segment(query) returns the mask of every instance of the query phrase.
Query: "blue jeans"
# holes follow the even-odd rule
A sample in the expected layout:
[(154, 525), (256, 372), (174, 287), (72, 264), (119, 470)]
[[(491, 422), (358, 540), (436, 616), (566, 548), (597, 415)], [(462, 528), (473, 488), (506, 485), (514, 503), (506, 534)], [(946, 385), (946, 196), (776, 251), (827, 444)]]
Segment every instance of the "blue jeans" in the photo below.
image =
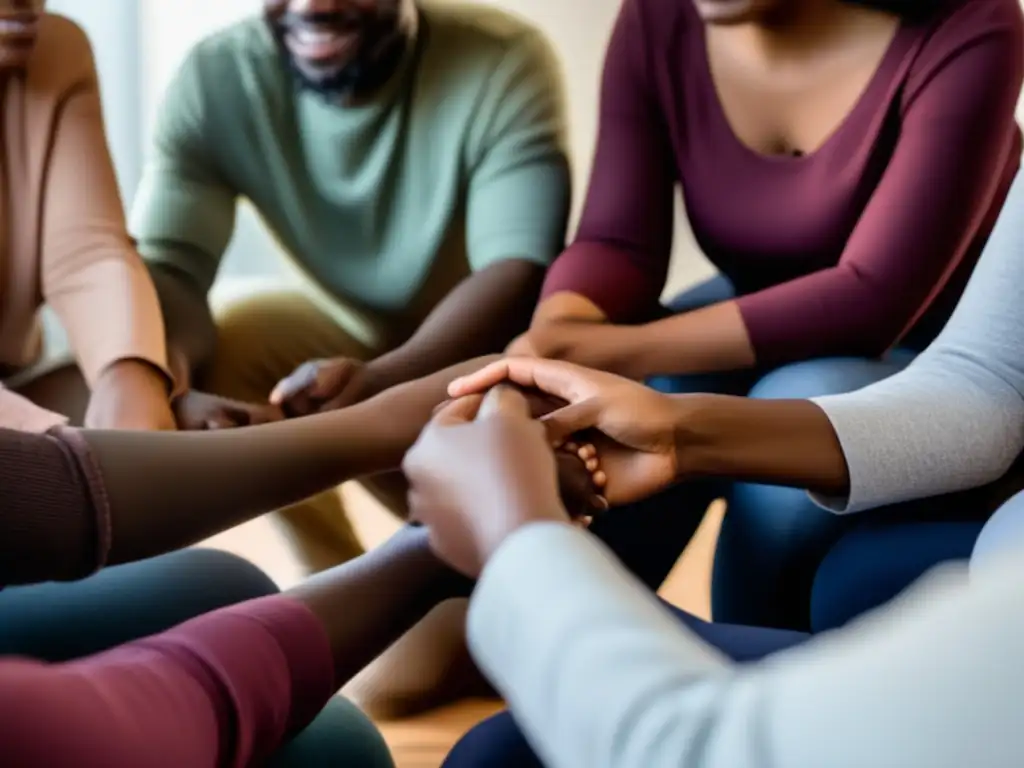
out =
[[(714, 561), (712, 585), (712, 612), (716, 622), (807, 630), (811, 628), (810, 601), (812, 582), (822, 558), (850, 525), (847, 519), (817, 508), (802, 490), (716, 480), (685, 483), (634, 506), (616, 510), (592, 529), (647, 583), (655, 589), (669, 572), (699, 524), (710, 502), (723, 497), (729, 502)], [(902, 370), (916, 355), (910, 350), (898, 350), (882, 359), (834, 358), (810, 360), (772, 369), (685, 376), (657, 376), (647, 382), (657, 390), (670, 393), (710, 392), (767, 399), (802, 398), (852, 391), (876, 382)], [(678, 314), (734, 297), (732, 285), (719, 277), (695, 287), (671, 303), (669, 310)]]
[[(864, 564), (908, 560), (914, 565), (904, 568), (904, 575), (908, 584), (924, 571), (939, 562), (943, 553), (957, 559), (974, 546), (970, 559), (971, 568), (983, 567), (995, 560), (1024, 552), (1024, 493), (1018, 493), (999, 508), (986, 524), (941, 522), (871, 529), (871, 535), (859, 532), (846, 538), (827, 556), (815, 585), (816, 593), (827, 593), (829, 584), (843, 567), (851, 565), (862, 571), (870, 571)], [(543, 768), (510, 713), (506, 711), (487, 719), (469, 731), (455, 746), (446, 759), (443, 768)], [(666, 606), (689, 630), (737, 663), (752, 662), (803, 643), (811, 634), (767, 628), (709, 624), (671, 606)], [(884, 601), (893, 582), (882, 579), (875, 582), (886, 586), (865, 602)]]
[[(140, 562), (108, 568), (79, 582), (46, 583), (0, 590), (0, 657), (15, 655), (55, 662), (83, 657), (162, 631), (217, 608), (277, 593), (277, 586), (255, 566), (235, 556), (214, 550), (188, 549)], [(394, 768), (385, 740), (365, 715), (350, 703), (335, 697), (309, 726), (280, 750), (268, 764), (276, 768), (351, 765), (369, 768)]]

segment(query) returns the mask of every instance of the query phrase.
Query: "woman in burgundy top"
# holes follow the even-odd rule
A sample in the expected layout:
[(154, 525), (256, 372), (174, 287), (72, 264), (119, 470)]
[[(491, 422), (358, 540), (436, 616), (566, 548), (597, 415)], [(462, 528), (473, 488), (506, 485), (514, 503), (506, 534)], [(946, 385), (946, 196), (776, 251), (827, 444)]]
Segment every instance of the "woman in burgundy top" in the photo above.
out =
[[(624, 0), (608, 49), (604, 72), (599, 137), (586, 204), (575, 240), (552, 267), (531, 329), (510, 350), (564, 359), (650, 381), (659, 389), (677, 392), (708, 391), (767, 398), (804, 397), (854, 390), (898, 371), (937, 334), (955, 303), (992, 228), (1019, 163), (1022, 141), (1013, 117), (1024, 70), (1024, 25), (1018, 0), (864, 0)], [(639, 508), (624, 510), (594, 528), (634, 552), (640, 575), (653, 585), (663, 580), (713, 498), (725, 495), (730, 503), (715, 558), (712, 613), (720, 621), (808, 628), (809, 585), (821, 556), (851, 522), (816, 509), (799, 491), (708, 483), (688, 485)], [(660, 309), (672, 243), (674, 188), (679, 185), (696, 239), (721, 274)]]

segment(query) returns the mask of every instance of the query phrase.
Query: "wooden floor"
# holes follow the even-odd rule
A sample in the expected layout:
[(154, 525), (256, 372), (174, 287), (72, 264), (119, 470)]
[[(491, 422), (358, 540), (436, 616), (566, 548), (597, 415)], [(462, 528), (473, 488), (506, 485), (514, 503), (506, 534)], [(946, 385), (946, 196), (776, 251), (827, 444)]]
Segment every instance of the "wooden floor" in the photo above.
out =
[[(438, 768), (452, 745), (473, 725), (502, 708), (499, 701), (467, 701), (408, 720), (378, 723), (391, 748), (398, 768)], [(710, 509), (701, 527), (660, 592), (664, 599), (699, 616), (708, 617), (711, 557), (724, 510), (723, 505), (715, 504)], [(301, 572), (298, 564), (290, 554), (282, 536), (266, 519), (261, 519), (209, 540), (207, 545), (235, 552), (251, 560), (266, 571), (283, 589), (299, 580)], [(346, 486), (343, 490), (345, 505), (363, 541), (370, 547), (390, 536), (399, 524), (357, 486)]]

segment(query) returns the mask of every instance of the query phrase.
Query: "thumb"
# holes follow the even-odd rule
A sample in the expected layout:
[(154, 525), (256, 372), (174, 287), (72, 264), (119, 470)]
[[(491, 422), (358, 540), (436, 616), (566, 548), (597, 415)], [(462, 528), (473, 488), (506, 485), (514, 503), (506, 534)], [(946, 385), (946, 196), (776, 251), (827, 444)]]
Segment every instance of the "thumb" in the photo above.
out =
[(432, 420), (433, 423), (442, 426), (452, 426), (468, 422), (476, 418), (483, 400), (483, 395), (472, 395), (448, 401), (438, 407)]
[(308, 362), (301, 365), (290, 374), (278, 382), (270, 394), (269, 401), (272, 405), (279, 406), (303, 392), (312, 388), (316, 384), (319, 364)]
[(544, 416), (540, 419), (544, 426), (549, 439), (553, 444), (560, 445), (574, 434), (589, 429), (599, 427), (599, 418), (601, 414), (599, 403), (596, 399), (591, 398), (563, 407)]

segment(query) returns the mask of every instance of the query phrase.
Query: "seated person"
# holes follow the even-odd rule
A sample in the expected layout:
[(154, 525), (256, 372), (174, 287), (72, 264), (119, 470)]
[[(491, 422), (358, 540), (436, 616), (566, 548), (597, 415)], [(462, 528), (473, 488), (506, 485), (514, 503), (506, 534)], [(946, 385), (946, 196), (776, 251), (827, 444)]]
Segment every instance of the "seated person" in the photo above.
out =
[[(169, 335), (169, 352), (178, 381), (195, 391), (181, 399), (178, 422), (186, 429), (234, 426), (337, 408), (475, 356), (498, 351), (526, 327), (546, 269), (562, 246), (569, 206), (569, 182), (558, 66), (541, 32), (497, 10), (410, 0), (353, 3), (343, 0), (266, 0), (265, 12), (204, 39), (188, 54), (165, 94), (130, 223), (159, 291)], [(248, 200), (306, 279), (304, 289), (261, 292), (224, 307), (214, 322), (206, 298), (233, 232), (238, 200)], [(311, 571), (335, 565), (362, 551), (334, 492), (280, 513), (297, 553)], [(374, 481), (368, 487), (397, 513), (404, 507), (404, 489), (396, 496), (387, 482)]]
[[(0, 706), (5, 760), (20, 766), (81, 764), (87, 754), (91, 765), (259, 765), (273, 752), (273, 765), (333, 764), (391, 766), (386, 748), (370, 722), (352, 705), (335, 698), (315, 723), (287, 745), (283, 741), (310, 722), (334, 691), (435, 604), (465, 592), (430, 556), (421, 533), (407, 531), (365, 558), (291, 593), (292, 600), (272, 598), (196, 621), (166, 635), (103, 653), (221, 607), (277, 592), (270, 579), (237, 557), (198, 548), (165, 554), (354, 476), (395, 468), (456, 375), (480, 368), (484, 361), (475, 361), (387, 391), (355, 407), (304, 419), (220, 433), (80, 431), (59, 427), (40, 435), (0, 429)], [(568, 508), (587, 513), (593, 490), (590, 475), (577, 457), (561, 454)], [(98, 652), (99, 657), (61, 667), (38, 663), (73, 661)], [(61, 723), (61, 739), (51, 737), (54, 719)], [(145, 698), (143, 718), (132, 703)]]
[[(169, 401), (171, 389), (160, 309), (150, 278), (127, 233), (123, 210), (106, 142), (95, 65), (86, 35), (69, 19), (42, 11), (43, 2), (0, 1), (0, 86), (5, 128), (0, 160), (4, 170), (5, 212), (0, 228), (5, 246), (0, 256), (3, 284), (0, 318), (0, 427), (31, 430), (69, 421), (94, 427), (133, 429), (173, 429), (174, 420)], [(77, 366), (44, 357), (40, 305), (48, 304), (67, 332)]]
[[(1019, 521), (1024, 496), (1014, 494), (1012, 469), (1024, 452), (1024, 309), (1017, 294), (1024, 277), (1024, 175), (1018, 175), (998, 224), (954, 314), (940, 336), (904, 371), (857, 392), (806, 400), (766, 400), (703, 394), (665, 396), (624, 378), (558, 361), (510, 357), (453, 384), (451, 395), (461, 397), (484, 391), (507, 379), (569, 403), (547, 417), (549, 440), (557, 443), (576, 433), (585, 433), (599, 452), (604, 496), (613, 505), (631, 504), (679, 483), (704, 478), (725, 478), (815, 489), (818, 503), (847, 522), (849, 532), (827, 553), (812, 586), (809, 602), (813, 627), (828, 630), (894, 597), (901, 587), (935, 564), (936, 551), (950, 561), (1009, 547), (1009, 538), (1024, 544)], [(524, 742), (506, 716), (479, 728), (455, 765), (519, 766)], [(988, 522), (952, 522), (943, 507), (979, 503), (978, 495), (964, 496), (971, 488), (988, 488), (974, 516), (988, 518), (986, 510), (1011, 497)], [(563, 605), (591, 606), (587, 596), (568, 597)], [(878, 764), (853, 751), (848, 765)], [(983, 657), (976, 650), (943, 656), (962, 660)], [(1004, 586), (1020, 590), (1024, 583), (1011, 573)], [(907, 524), (901, 514), (913, 500), (913, 523)], [(951, 765), (975, 763), (954, 751)], [(945, 697), (921, 688), (922, 700)], [(516, 601), (531, 602), (522, 583)], [(1018, 619), (1014, 612), (1003, 609), (1008, 622)], [(900, 765), (943, 764), (905, 760)], [(781, 758), (768, 764), (788, 765), (793, 761)], [(994, 677), (1009, 674), (1009, 662)], [(741, 647), (732, 657), (751, 655)], [(883, 712), (907, 712), (900, 706)], [(945, 629), (934, 637), (950, 637)], [(923, 681), (916, 673), (906, 679)]]
[[(1018, 0), (814, 0), (625, 0), (606, 54), (598, 141), (589, 192), (575, 241), (552, 266), (530, 331), (511, 351), (563, 359), (641, 379), (668, 392), (714, 392), (763, 398), (801, 398), (853, 391), (899, 371), (934, 338), (949, 316), (991, 232), (1019, 164), (1021, 141), (1014, 115), (1024, 72), (1024, 25)], [(680, 488), (596, 526), (621, 528), (615, 538), (635, 538), (636, 573), (655, 586), (672, 568), (711, 501), (724, 496), (729, 502), (713, 567), (713, 615), (723, 621), (808, 629), (810, 587), (823, 556), (847, 528), (847, 520), (818, 511), (800, 491), (709, 479)], [(695, 239), (721, 275), (659, 308), (669, 263), (673, 221), (673, 188), (679, 184)]]
[[(754, 768), (760, 766), (904, 766), (1001, 768), (1019, 764), (1024, 753), (1016, 724), (1024, 713), (1024, 674), (1016, 660), (1024, 630), (1024, 571), (1019, 558), (1024, 542), (1019, 536), (999, 554), (980, 552), (969, 584), (961, 568), (929, 578), (904, 598), (851, 627), (808, 642), (794, 631), (781, 642), (761, 643), (760, 655), (773, 654), (770, 662), (739, 658), (720, 642), (705, 640), (707, 626), (691, 620), (681, 626), (594, 537), (581, 533), (561, 506), (549, 438), (579, 426), (608, 430), (600, 458), (609, 493), (627, 496), (656, 489), (674, 474), (713, 468), (712, 457), (685, 427), (689, 406), (636, 392), (637, 385), (567, 369), (515, 365), (512, 379), (576, 393), (565, 413), (552, 417), (547, 432), (532, 419), (520, 394), (497, 387), (481, 398), (457, 400), (439, 413), (406, 459), (412, 518), (428, 525), (430, 548), (454, 569), (480, 580), (471, 597), (468, 631), (473, 655), (507, 699), (527, 741), (507, 715), (483, 724), (453, 750), (445, 767), (527, 768), (543, 764), (549, 768)], [(859, 479), (843, 477), (841, 452), (833, 451), (820, 461), (811, 461), (803, 477), (822, 492), (859, 494)], [(762, 444), (733, 456), (735, 470), (769, 480), (796, 476), (769, 457), (767, 429)], [(809, 440), (812, 423), (829, 424), (815, 404), (803, 402), (751, 409), (763, 424), (781, 425), (783, 412), (804, 413), (802, 432)], [(793, 432), (771, 447), (806, 448)], [(483, 376), (460, 394), (489, 386), (497, 377)], [(732, 628), (754, 638), (780, 630)], [(1019, 434), (1024, 400), (1018, 393), (1015, 415)], [(1009, 511), (1019, 535), (1021, 505)], [(502, 499), (482, 510), (480, 499)]]

